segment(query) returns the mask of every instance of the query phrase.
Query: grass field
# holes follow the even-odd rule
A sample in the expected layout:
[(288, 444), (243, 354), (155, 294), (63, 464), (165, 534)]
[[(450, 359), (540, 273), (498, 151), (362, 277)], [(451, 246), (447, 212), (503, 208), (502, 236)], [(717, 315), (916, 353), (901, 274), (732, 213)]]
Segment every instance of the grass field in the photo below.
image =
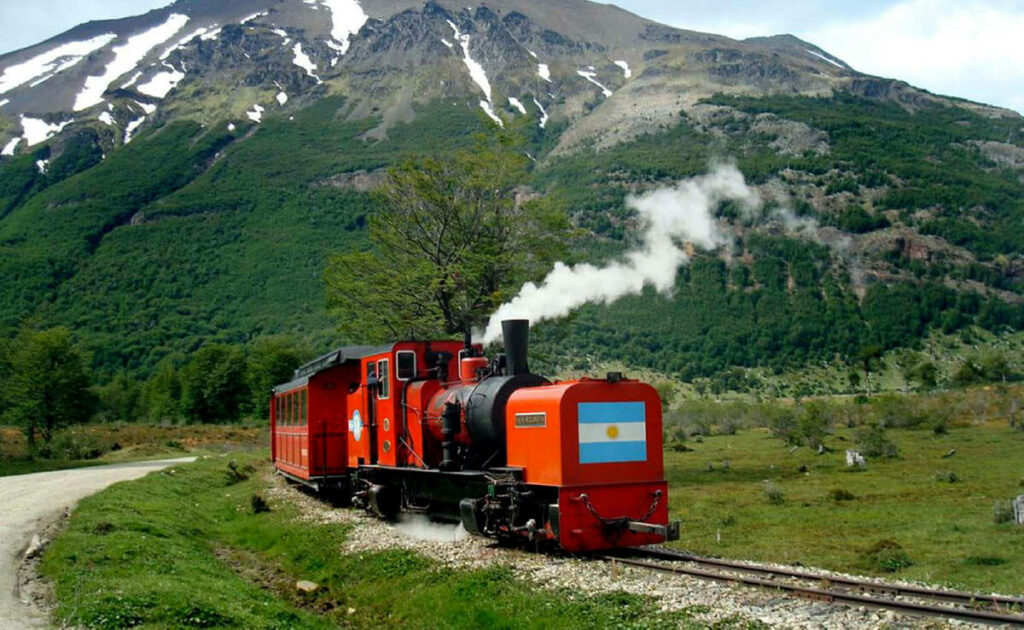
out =
[[(413, 552), (398, 550), (344, 554), (341, 547), (348, 530), (343, 524), (320, 525), (297, 521), (291, 507), (272, 504), (270, 513), (253, 513), (252, 495), (262, 491), (267, 464), (261, 455), (232, 455), (243, 475), (229, 474), (229, 456), (213, 457), (153, 474), (141, 481), (117, 485), (80, 503), (65, 531), (45, 554), (42, 569), (55, 582), (60, 622), (93, 628), (152, 627), (326, 628), (330, 627), (485, 628), (696, 628), (684, 613), (661, 613), (652, 598), (619, 593), (595, 596), (545, 589), (514, 577), (510, 568), (498, 564), (483, 570), (461, 571), (446, 568)], [(311, 580), (322, 587), (313, 596), (299, 596), (293, 586), (298, 579)]]
[(43, 455), (30, 453), (23, 433), (15, 427), (0, 427), (0, 476), (12, 475), (139, 460), (177, 457), (191, 453), (221, 452), (227, 450), (259, 448), (267, 443), (267, 429), (262, 423), (255, 425), (210, 425), (168, 426), (116, 423), (100, 423), (71, 427), (57, 432), (50, 445), (40, 445)]
[[(666, 468), (674, 517), (682, 519), (682, 540), (677, 545), (700, 553), (735, 558), (801, 564), (858, 573), (886, 574), (864, 557), (866, 550), (879, 541), (893, 540), (904, 549), (913, 565), (899, 570), (894, 576), (984, 591), (1024, 594), (1024, 527), (994, 521), (994, 503), (1024, 494), (1024, 432), (1016, 431), (999, 422), (952, 429), (940, 436), (929, 430), (888, 430), (888, 437), (901, 448), (898, 459), (869, 460), (864, 471), (846, 468), (844, 448), (852, 448), (852, 432), (843, 428), (827, 441), (834, 451), (820, 456), (805, 446), (792, 452), (765, 429), (742, 430), (735, 435), (704, 437), (701, 442), (687, 442), (690, 452), (666, 452)], [(951, 484), (948, 472), (960, 480)], [(954, 448), (957, 454), (943, 459)]]
[[(252, 495), (265, 493), (267, 464), (258, 447), (264, 434), (262, 428), (216, 427), (163, 428), (132, 426), (86, 428), (124, 439), (127, 446), (103, 457), (140, 457), (170, 448), (220, 454), (109, 489), (82, 502), (44, 559), (43, 570), (55, 582), (60, 622), (99, 628), (134, 626), (339, 627), (687, 627), (695, 624), (684, 614), (660, 614), (653, 600), (624, 594), (587, 596), (543, 589), (521, 580), (503, 565), (476, 571), (455, 571), (409, 551), (351, 554), (341, 551), (348, 526), (312, 524), (298, 520), (292, 506), (271, 504), (271, 513), (254, 513)], [(899, 448), (898, 458), (869, 459), (864, 470), (846, 468), (844, 451), (856, 444), (855, 429), (842, 425), (824, 438), (829, 450), (821, 455), (809, 447), (789, 447), (767, 429), (743, 425), (733, 434), (687, 437), (684, 451), (668, 448), (665, 460), (673, 517), (682, 519), (682, 540), (674, 546), (707, 555), (805, 565), (856, 573), (916, 580), (970, 590), (1024, 594), (1024, 528), (995, 520), (994, 505), (1024, 493), (1024, 431), (1015, 430), (995, 411), (1016, 389), (999, 394), (982, 389), (963, 393), (964, 400), (989, 403), (985, 414), (973, 402), (941, 432), (926, 422), (917, 428), (889, 428), (885, 436)], [(323, 585), (315, 596), (299, 597), (293, 586), (301, 578)], [(867, 552), (881, 542), (889, 551), (872, 556)], [(870, 404), (863, 412), (870, 416), (886, 407)]]

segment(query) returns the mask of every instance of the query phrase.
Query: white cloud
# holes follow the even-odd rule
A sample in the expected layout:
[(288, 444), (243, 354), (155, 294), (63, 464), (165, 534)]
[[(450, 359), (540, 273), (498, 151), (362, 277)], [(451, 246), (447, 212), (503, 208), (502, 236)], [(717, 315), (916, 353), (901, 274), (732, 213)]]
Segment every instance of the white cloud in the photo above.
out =
[(1024, 112), (1024, 44), (1020, 41), (1024, 33), (1024, 7), (1017, 3), (967, 2), (952, 0), (909, 0), (895, 4), (870, 18), (824, 24), (801, 35), (825, 50), (843, 59), (860, 71), (901, 79), (931, 91), (1009, 107)]

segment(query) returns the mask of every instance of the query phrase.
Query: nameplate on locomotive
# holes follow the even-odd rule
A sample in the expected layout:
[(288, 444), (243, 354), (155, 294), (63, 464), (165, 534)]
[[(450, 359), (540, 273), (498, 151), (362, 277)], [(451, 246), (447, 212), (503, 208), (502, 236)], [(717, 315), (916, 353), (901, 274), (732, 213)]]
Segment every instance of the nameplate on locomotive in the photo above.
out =
[(515, 424), (516, 428), (537, 428), (546, 427), (546, 413), (540, 412), (542, 413), (517, 413), (515, 416)]

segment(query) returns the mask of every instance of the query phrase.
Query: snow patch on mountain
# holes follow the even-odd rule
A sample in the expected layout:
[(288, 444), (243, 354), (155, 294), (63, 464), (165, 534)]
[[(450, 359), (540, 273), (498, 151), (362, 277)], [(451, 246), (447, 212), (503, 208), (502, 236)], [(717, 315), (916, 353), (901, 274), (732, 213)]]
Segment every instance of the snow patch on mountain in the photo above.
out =
[(520, 111), (524, 116), (528, 114), (525, 107), (520, 100), (514, 97), (509, 97), (508, 100), (510, 105)]
[(163, 61), (176, 51), (181, 49), (186, 45), (197, 37), (204, 35), (212, 28), (217, 25), (213, 25), (199, 28), (182, 38), (174, 45), (168, 48), (160, 55), (159, 60)]
[[(332, 15), (332, 38), (339, 43), (341, 47), (339, 51), (344, 56), (350, 45), (350, 37), (357, 34), (369, 18), (357, 0), (320, 0), (320, 4), (328, 8)], [(307, 0), (307, 4), (317, 4)]]
[(479, 105), (488, 116), (490, 118), (501, 127), (503, 128), (504, 126), (502, 119), (494, 112), (492, 105), (489, 101), (481, 100)]
[(623, 60), (618, 60), (613, 63), (623, 69), (624, 78), (629, 79), (632, 75), (632, 71), (627, 61)]
[(28, 146), (32, 146), (50, 139), (69, 125), (75, 121), (72, 119), (59, 123), (53, 124), (40, 119), (33, 118), (22, 115), (21, 120), (23, 131), (23, 136)]
[(606, 98), (611, 97), (613, 92), (596, 80), (596, 72), (592, 71), (585, 71), (581, 70), (576, 72), (577, 74), (600, 88), (603, 94)]
[(152, 49), (164, 43), (181, 30), (190, 19), (186, 14), (171, 14), (165, 22), (147, 31), (131, 37), (122, 45), (113, 48), (114, 58), (106, 67), (102, 75), (88, 77), (82, 90), (77, 96), (73, 108), (76, 111), (84, 110), (103, 102), (103, 94), (114, 80), (135, 68)]
[(1, 100), (0, 101), (0, 108), (1, 108), (10, 103), (10, 100), (8, 99), (3, 99)]
[(249, 23), (255, 20), (269, 15), (269, 11), (263, 11), (250, 15), (246, 17), (241, 20), (241, 24), (244, 25)]
[(551, 78), (550, 69), (548, 64), (538, 64), (538, 75), (547, 82), (551, 82)]
[(41, 160), (37, 160), (35, 163), (37, 169), (40, 174), (45, 175), (47, 172), (50, 161), (51, 160), (43, 159)]
[(216, 40), (220, 34), (223, 28), (218, 27), (207, 33), (200, 35), (200, 40), (205, 41)]
[(289, 98), (286, 92), (281, 91), (275, 96), (278, 102), (282, 107), (288, 102)]
[(541, 118), (539, 124), (540, 128), (545, 128), (549, 117), (547, 112), (541, 103), (535, 98), (533, 100), (541, 114)]
[(136, 89), (141, 93), (156, 98), (162, 99), (166, 97), (168, 93), (176, 87), (179, 82), (185, 78), (186, 74), (168, 65), (164, 65), (170, 70), (158, 73), (147, 82)]
[[(481, 88), (485, 95), (489, 107), (485, 109), (492, 118), (497, 118), (490, 107), (492, 100), (492, 92), (490, 84), (483, 66), (472, 58), (469, 51), (470, 37), (468, 34), (462, 34), (455, 23), (449, 20), (448, 23), (453, 30), (455, 39), (460, 42), (464, 55), (463, 60), (469, 71), (472, 80)], [(500, 125), (500, 119), (498, 121)]]
[(283, 39), (283, 45), (286, 46), (291, 43), (291, 39), (285, 30), (280, 28), (276, 28), (272, 31)]
[(121, 89), (126, 89), (134, 85), (141, 77), (143, 73), (141, 71), (135, 72), (132, 76), (128, 81), (121, 85)]
[(446, 39), (445, 38), (441, 38), (440, 42), (450, 49), (454, 49), (454, 44)]
[(293, 63), (297, 66), (306, 70), (307, 74), (320, 82), (320, 79), (316, 73), (318, 69), (316, 65), (303, 50), (301, 43), (296, 43), (293, 49)]
[(0, 78), (0, 94), (3, 94), (21, 85), (34, 81), (38, 84), (72, 67), (77, 64), (88, 55), (105, 46), (116, 38), (116, 34), (105, 34), (84, 41), (70, 42), (57, 47), (21, 63), (6, 68)]
[(151, 115), (157, 110), (157, 106), (155, 105), (144, 103), (139, 101), (135, 101), (135, 104), (141, 108), (147, 115)]
[(814, 56), (823, 60), (841, 69), (846, 69), (843, 65), (832, 59), (826, 56), (814, 51), (810, 49), (807, 49), (807, 52)]
[(18, 144), (22, 141), (22, 137), (16, 137), (9, 142), (3, 149), (0, 153), (0, 155), (5, 156), (13, 156)]
[(124, 144), (127, 144), (131, 142), (134, 136), (135, 131), (145, 122), (147, 116), (143, 116), (129, 123), (125, 130), (124, 140)]
[(108, 126), (113, 126), (115, 123), (113, 116), (109, 112), (105, 111), (98, 116), (99, 121), (103, 123)]

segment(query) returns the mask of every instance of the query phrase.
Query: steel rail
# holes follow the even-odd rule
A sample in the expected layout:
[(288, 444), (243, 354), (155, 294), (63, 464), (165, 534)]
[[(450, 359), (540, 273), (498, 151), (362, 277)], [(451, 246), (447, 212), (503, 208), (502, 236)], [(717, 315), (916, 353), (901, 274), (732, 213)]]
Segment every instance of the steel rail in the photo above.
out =
[(883, 583), (843, 576), (815, 573), (782, 567), (771, 567), (721, 559), (704, 557), (655, 547), (650, 547), (637, 550), (640, 554), (655, 558), (677, 561), (684, 561), (742, 571), (817, 581), (824, 583), (854, 587), (872, 593), (893, 595), (916, 596), (947, 601), (955, 603), (978, 604), (986, 604), (1024, 609), (1024, 598), (972, 593), (964, 591), (928, 588), (919, 586)]
[[(607, 555), (600, 558), (606, 561), (668, 573), (689, 575), (702, 578), (784, 591), (803, 598), (826, 602), (843, 602), (917, 614), (1012, 625), (1024, 627), (1024, 616), (1006, 614), (982, 610), (974, 610), (967, 608), (954, 608), (917, 602), (882, 599), (845, 591), (806, 586), (769, 580), (749, 575), (738, 575), (681, 565), (672, 566), (621, 556)], [(670, 558), (678, 562), (687, 562), (699, 564), (702, 560), (680, 554), (685, 557)], [(829, 576), (806, 574), (805, 579), (816, 579), (827, 583)], [(773, 573), (769, 568), (757, 567), (753, 572)], [(750, 569), (748, 565), (741, 565), (733, 570)], [(667, 553), (659, 558), (664, 560), (675, 554)], [(794, 577), (785, 571), (779, 571), (786, 577)]]

